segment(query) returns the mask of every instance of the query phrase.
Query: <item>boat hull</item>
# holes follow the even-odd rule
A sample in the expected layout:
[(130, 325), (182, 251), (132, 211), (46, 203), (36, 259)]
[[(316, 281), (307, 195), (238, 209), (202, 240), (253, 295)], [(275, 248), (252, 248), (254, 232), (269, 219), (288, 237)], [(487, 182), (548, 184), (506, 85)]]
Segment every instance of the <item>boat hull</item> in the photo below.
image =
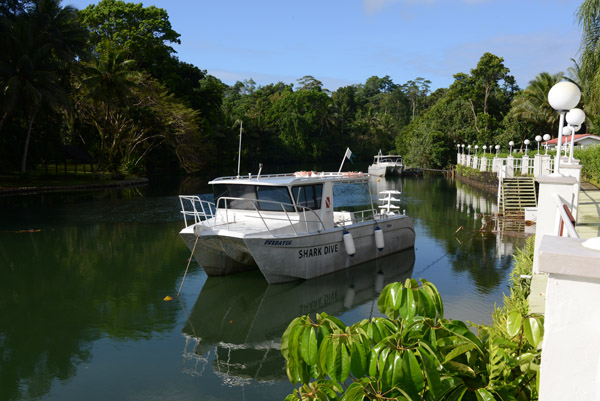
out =
[(401, 175), (403, 170), (402, 166), (386, 166), (370, 165), (367, 172), (371, 175), (378, 176), (382, 177), (387, 176)]
[[(337, 271), (406, 249), (414, 247), (415, 235), (412, 220), (405, 216), (393, 216), (382, 220), (360, 223), (347, 227), (341, 227), (323, 232), (295, 236), (271, 238), (247, 237), (244, 240), (256, 263), (268, 282), (272, 284), (285, 282), (300, 279), (310, 279)], [(356, 250), (355, 254), (351, 256), (347, 253), (344, 243), (343, 236), (346, 231), (351, 233)], [(384, 248), (380, 251), (375, 244), (375, 229), (378, 225), (383, 230)]]
[(196, 237), (191, 226), (180, 232), (180, 235), (189, 249), (193, 252), (193, 256), (203, 269), (208, 276), (223, 276), (257, 269), (257, 265), (242, 239), (228, 236), (211, 235), (207, 233)]

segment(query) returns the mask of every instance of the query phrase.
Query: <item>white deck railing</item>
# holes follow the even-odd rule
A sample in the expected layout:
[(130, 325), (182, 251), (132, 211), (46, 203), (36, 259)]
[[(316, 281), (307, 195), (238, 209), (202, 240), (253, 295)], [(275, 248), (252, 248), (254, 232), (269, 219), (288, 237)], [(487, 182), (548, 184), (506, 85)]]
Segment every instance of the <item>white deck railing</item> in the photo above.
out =
[(511, 156), (504, 158), (492, 157), (492, 155), (484, 156), (457, 154), (457, 164), (466, 166), (482, 172), (492, 172), (499, 175), (504, 168), (505, 173), (503, 175), (504, 178), (511, 178), (517, 176), (532, 176), (536, 177), (541, 176), (548, 175), (554, 171), (554, 158), (549, 155), (536, 154), (533, 158), (525, 155), (521, 158), (516, 158)]

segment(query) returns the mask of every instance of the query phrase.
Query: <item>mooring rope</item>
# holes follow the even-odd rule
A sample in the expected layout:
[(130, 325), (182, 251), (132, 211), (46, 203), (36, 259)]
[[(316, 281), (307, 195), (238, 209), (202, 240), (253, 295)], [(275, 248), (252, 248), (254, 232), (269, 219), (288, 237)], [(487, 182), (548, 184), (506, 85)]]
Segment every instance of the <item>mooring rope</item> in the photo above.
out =
[(195, 249), (199, 238), (197, 235), (196, 238), (192, 251), (190, 258), (189, 258), (187, 266), (179, 288), (179, 290), (177, 294), (177, 297), (179, 297), (181, 290), (187, 274), (191, 261), (194, 256)]

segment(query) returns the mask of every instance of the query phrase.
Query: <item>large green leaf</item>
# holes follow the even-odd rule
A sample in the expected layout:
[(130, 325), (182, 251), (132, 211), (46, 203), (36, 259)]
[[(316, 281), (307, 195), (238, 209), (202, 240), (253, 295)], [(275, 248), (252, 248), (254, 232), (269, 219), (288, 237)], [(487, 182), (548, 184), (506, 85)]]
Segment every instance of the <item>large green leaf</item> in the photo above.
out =
[(442, 391), (440, 377), (436, 364), (432, 358), (426, 352), (420, 351), (421, 359), (423, 363), (423, 368), (427, 381), (429, 391), (435, 400)]
[(409, 350), (403, 351), (402, 362), (402, 367), (401, 386), (412, 399), (420, 399), (419, 394), (424, 388), (425, 384), (424, 378), (419, 364), (414, 354)]
[(487, 389), (483, 388), (478, 388), (475, 393), (478, 401), (495, 401), (494, 397)]
[(344, 382), (350, 374), (350, 370), (351, 362), (349, 353), (343, 341), (338, 338), (333, 338), (327, 351), (327, 374), (334, 380), (340, 382)]
[(537, 317), (529, 317), (524, 320), (523, 325), (523, 329), (527, 340), (534, 348), (538, 348), (538, 346), (541, 342), (543, 337), (543, 327)]
[(446, 355), (443, 363), (445, 363), (455, 358), (457, 358), (456, 357), (476, 348), (476, 345), (470, 342), (468, 342), (456, 346), (447, 354)]
[(312, 365), (317, 362), (317, 342), (315, 330), (314, 328), (309, 326), (304, 329), (301, 336), (301, 344), (300, 349), (302, 358), (307, 364)]
[(515, 310), (508, 314), (507, 321), (507, 329), (509, 336), (513, 337), (517, 335), (521, 329), (522, 317), (521, 313), (517, 310)]
[(424, 279), (421, 279), (423, 291), (429, 294), (431, 298), (434, 302), (435, 307), (439, 318), (443, 318), (444, 312), (443, 303), (440, 295), (437, 289), (434, 284)]
[(471, 378), (475, 378), (477, 376), (476, 375), (473, 369), (467, 365), (453, 361), (450, 361), (446, 363), (445, 362), (444, 367), (451, 371)]
[(353, 342), (351, 350), (351, 371), (354, 377), (360, 377), (364, 376), (367, 372), (368, 368), (368, 349), (363, 343), (359, 342)]

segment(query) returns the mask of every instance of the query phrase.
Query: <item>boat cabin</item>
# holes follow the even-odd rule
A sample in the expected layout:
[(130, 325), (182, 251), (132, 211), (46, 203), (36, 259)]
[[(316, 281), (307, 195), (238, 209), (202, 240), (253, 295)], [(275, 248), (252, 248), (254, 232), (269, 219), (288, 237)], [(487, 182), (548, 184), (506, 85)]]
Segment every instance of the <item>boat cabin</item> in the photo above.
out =
[(261, 218), (274, 218), (282, 213), (288, 217), (279, 217), (279, 221), (310, 223), (316, 230), (333, 228), (337, 225), (354, 222), (354, 217), (346, 212), (334, 212), (333, 185), (351, 182), (367, 182), (369, 174), (357, 173), (326, 173), (298, 172), (294, 174), (285, 174), (242, 177), (224, 177), (215, 179), (209, 182), (213, 187), (213, 191), (217, 213), (224, 212), (231, 215), (228, 221), (241, 218), (247, 218), (258, 213)]

